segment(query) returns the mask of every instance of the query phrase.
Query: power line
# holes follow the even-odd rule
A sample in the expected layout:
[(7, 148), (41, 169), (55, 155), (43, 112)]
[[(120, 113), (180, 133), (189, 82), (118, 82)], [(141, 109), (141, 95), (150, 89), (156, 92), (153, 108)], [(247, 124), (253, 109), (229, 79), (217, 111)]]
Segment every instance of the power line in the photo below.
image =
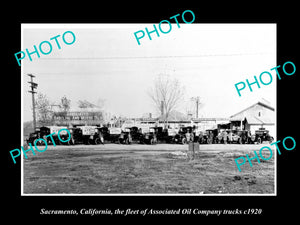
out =
[(166, 56), (122, 56), (102, 57), (71, 57), (53, 58), (49, 57), (39, 58), (39, 60), (111, 60), (138, 59), (151, 59), (170, 58), (191, 58), (210, 57), (215, 57), (234, 56), (243, 56), (254, 55), (258, 55), (273, 54), (271, 53), (265, 53), (261, 52), (263, 53), (241, 53), (221, 54), (212, 54), (192, 55), (176, 55), (170, 56), (172, 55)]

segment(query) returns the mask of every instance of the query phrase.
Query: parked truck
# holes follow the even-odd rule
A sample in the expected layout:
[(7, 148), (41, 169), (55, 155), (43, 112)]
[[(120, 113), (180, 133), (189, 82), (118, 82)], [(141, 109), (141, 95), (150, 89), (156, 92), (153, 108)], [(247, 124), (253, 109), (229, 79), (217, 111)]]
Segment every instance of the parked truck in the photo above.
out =
[(109, 129), (108, 127), (109, 133), (108, 140), (112, 143), (120, 142), (119, 141), (119, 139), (121, 135), (122, 131), (122, 129), (118, 127), (119, 128), (114, 127), (110, 127)]
[(260, 144), (266, 141), (270, 143), (271, 143), (275, 140), (274, 139), (269, 133), (269, 130), (265, 130), (265, 128), (260, 128), (260, 129), (255, 131), (255, 133), (251, 138), (252, 143), (256, 143)]
[(157, 143), (157, 138), (156, 133), (154, 128), (150, 128), (148, 129), (142, 129), (140, 130), (142, 135), (140, 137), (140, 143), (143, 144), (150, 144), (152, 145)]
[(208, 129), (203, 132), (201, 133), (200, 134), (198, 141), (201, 144), (209, 144), (216, 143), (216, 139), (218, 132), (218, 130), (216, 129)]
[[(46, 136), (50, 134), (50, 128), (48, 127), (42, 126), (44, 127), (37, 128), (34, 132), (29, 134), (29, 138), (27, 140), (27, 144), (31, 143), (31, 145), (34, 145), (35, 141), (42, 138), (48, 143), (46, 144), (52, 143), (49, 139), (50, 137), (47, 138)], [(45, 143), (44, 141), (40, 140), (36, 142), (36, 145), (44, 145)]]
[(119, 138), (119, 143), (124, 144), (131, 144), (132, 140), (131, 132), (130, 128), (126, 128), (122, 130), (120, 135)]

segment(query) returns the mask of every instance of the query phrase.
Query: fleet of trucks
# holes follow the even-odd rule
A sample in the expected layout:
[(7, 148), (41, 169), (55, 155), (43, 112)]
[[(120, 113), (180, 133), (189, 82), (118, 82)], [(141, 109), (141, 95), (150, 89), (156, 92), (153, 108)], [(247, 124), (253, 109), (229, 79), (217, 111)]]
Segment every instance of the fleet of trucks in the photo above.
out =
[[(123, 127), (124, 128), (117, 127), (81, 126), (69, 128), (61, 126), (49, 126), (41, 127), (34, 132), (30, 134), (27, 140), (28, 143), (34, 143), (35, 140), (43, 138), (47, 143), (52, 144), (50, 137), (45, 137), (48, 135), (54, 133), (52, 136), (55, 142), (55, 143), (62, 144), (58, 140), (57, 132), (61, 129), (66, 128), (71, 132), (71, 139), (65, 143), (71, 145), (82, 144), (99, 144), (110, 143), (129, 144), (133, 143), (148, 144), (166, 143), (179, 144), (186, 144), (190, 142), (197, 142), (200, 144), (231, 144), (235, 143), (242, 144), (250, 144), (266, 142), (266, 141), (271, 143), (274, 139), (269, 133), (269, 131), (261, 128), (253, 134), (246, 130), (216, 129), (209, 129), (201, 131), (194, 126), (179, 127), (179, 129), (171, 128), (164, 129), (161, 127), (154, 127), (144, 125), (140, 127), (139, 126)], [(70, 139), (67, 133), (60, 132), (60, 138), (64, 140)], [(36, 145), (43, 145), (44, 141), (39, 141)]]

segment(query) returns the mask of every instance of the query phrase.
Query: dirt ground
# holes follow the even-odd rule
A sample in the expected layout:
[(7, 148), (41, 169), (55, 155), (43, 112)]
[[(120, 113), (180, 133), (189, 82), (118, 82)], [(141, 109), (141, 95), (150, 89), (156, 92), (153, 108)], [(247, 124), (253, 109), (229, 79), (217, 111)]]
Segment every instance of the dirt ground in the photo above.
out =
[(134, 144), (128, 145), (106, 144), (104, 145), (49, 146), (45, 152), (37, 152), (35, 156), (28, 152), (28, 159), (24, 158), (23, 185), (24, 194), (274, 194), (274, 181), (275, 177), (274, 168), (274, 157), (267, 161), (261, 160), (260, 165), (256, 160), (252, 160), (253, 168), (247, 163), (241, 166), (242, 172), (238, 171), (234, 159), (244, 155), (254, 156), (253, 150), (259, 150), (263, 145), (216, 144), (206, 145), (200, 145), (200, 150), (196, 152), (193, 160), (188, 153), (188, 145), (165, 144), (149, 145)]

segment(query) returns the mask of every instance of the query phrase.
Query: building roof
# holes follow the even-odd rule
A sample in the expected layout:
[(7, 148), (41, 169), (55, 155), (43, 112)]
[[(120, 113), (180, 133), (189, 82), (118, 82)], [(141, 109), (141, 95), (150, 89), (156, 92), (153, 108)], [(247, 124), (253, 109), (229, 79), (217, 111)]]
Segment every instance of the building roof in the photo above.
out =
[(246, 119), (249, 125), (250, 124), (271, 124), (275, 123), (269, 118), (265, 117), (259, 117), (259, 118), (255, 116), (251, 116), (253, 117), (246, 117)]
[(230, 121), (242, 121), (246, 119), (249, 124), (274, 124), (275, 120), (275, 109), (272, 107), (266, 104), (261, 102), (258, 102), (241, 111), (235, 114), (230, 117)]
[(276, 110), (272, 107), (266, 104), (261, 102), (258, 102), (241, 111), (231, 116), (230, 118), (232, 118), (238, 115), (239, 114), (243, 113), (244, 112), (257, 105), (260, 105), (264, 107), (273, 111), (274, 111)]

